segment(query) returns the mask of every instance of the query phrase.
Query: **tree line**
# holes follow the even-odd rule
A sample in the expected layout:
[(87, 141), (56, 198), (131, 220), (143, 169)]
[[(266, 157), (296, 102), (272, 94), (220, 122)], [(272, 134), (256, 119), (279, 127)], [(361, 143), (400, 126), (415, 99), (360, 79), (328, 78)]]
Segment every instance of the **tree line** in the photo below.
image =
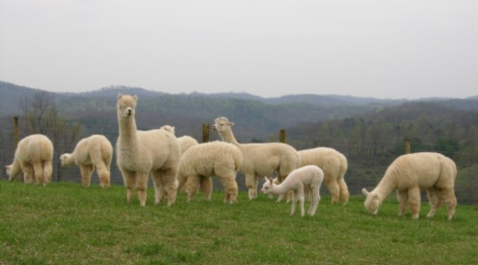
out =
[[(412, 152), (427, 151), (439, 152), (452, 158), (458, 164), (461, 186), (471, 191), (466, 193), (470, 200), (478, 200), (477, 195), (472, 194), (471, 189), (478, 187), (478, 111), (471, 109), (467, 110), (443, 105), (436, 102), (407, 102), (399, 105), (384, 106), (343, 118), (320, 119), (316, 121), (301, 122), (294, 126), (284, 127), (286, 134), (286, 142), (299, 150), (321, 146), (336, 148), (348, 157), (351, 170), (346, 176), (350, 179), (359, 178), (362, 186), (375, 184), (392, 160), (405, 152), (405, 139), (410, 139)], [(41, 133), (50, 137), (54, 144), (56, 157), (65, 152), (71, 152), (79, 139), (92, 134), (103, 134), (114, 144), (117, 137), (117, 126), (115, 100), (108, 102), (87, 100), (71, 106), (89, 106), (73, 115), (55, 102), (53, 94), (39, 91), (31, 98), (24, 98), (18, 102), (21, 112), (19, 116), (20, 137), (35, 133)], [(224, 100), (223, 105), (236, 105), (238, 112), (229, 111), (226, 116), (237, 124), (233, 127), (237, 139), (243, 142), (262, 142), (279, 141), (279, 128), (275, 124), (271, 130), (265, 131), (270, 115), (280, 107), (276, 106), (270, 110), (260, 104)], [(177, 135), (190, 135), (200, 141), (202, 137), (203, 124), (212, 122), (219, 114), (209, 113), (206, 118), (199, 120), (195, 117), (186, 117), (180, 113), (172, 115), (164, 110), (165, 106), (155, 107), (154, 101), (147, 101), (146, 104), (138, 106), (137, 120), (139, 129), (151, 129), (166, 124), (175, 125)], [(4, 149), (13, 138), (12, 128), (8, 128), (12, 122), (12, 116), (1, 118), (2, 133), (0, 140), (3, 150), (0, 154), (0, 160), (9, 165), (13, 157), (13, 148)], [(57, 164), (55, 177), (57, 181), (63, 180), (68, 173)], [(259, 127), (263, 130), (261, 134), (254, 135), (251, 131), (250, 127)], [(191, 106), (199, 111), (201, 104), (192, 103), (197, 99), (191, 99)], [(171, 108), (182, 103), (171, 101), (167, 107)], [(210, 140), (218, 140), (213, 132)], [(296, 116), (305, 109), (299, 107)], [(147, 111), (153, 107), (157, 112)], [(201, 110), (205, 114), (209, 110)]]

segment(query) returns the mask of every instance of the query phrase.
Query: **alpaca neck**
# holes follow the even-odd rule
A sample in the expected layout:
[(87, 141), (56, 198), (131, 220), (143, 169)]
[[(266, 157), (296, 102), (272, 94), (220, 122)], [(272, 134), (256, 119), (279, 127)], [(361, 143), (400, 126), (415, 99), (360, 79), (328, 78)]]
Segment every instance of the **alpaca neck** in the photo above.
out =
[(292, 189), (291, 188), (283, 182), (282, 183), (277, 185), (273, 184), (271, 190), (275, 195), (282, 194)]
[(223, 141), (226, 142), (231, 143), (237, 146), (239, 145), (239, 144), (235, 138), (231, 128), (229, 127), (228, 126), (228, 130), (222, 132), (220, 135)]
[(386, 174), (382, 179), (377, 186), (373, 191), (374, 192), (377, 194), (381, 201), (385, 199), (392, 191), (396, 189), (396, 184), (393, 178)]
[(137, 129), (134, 117), (132, 116), (126, 119), (121, 117), (119, 117), (119, 137), (120, 141), (131, 143), (136, 143), (137, 139)]

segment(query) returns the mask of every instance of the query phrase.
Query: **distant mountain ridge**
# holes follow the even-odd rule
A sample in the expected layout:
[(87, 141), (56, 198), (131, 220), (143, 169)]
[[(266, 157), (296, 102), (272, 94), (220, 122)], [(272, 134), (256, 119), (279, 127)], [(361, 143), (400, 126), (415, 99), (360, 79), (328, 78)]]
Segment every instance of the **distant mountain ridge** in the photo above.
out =
[[(60, 93), (46, 92), (53, 94), (58, 111), (69, 118), (80, 121), (92, 132), (108, 130), (116, 132), (116, 98), (119, 93), (138, 95), (140, 102), (138, 106), (138, 128), (153, 128), (163, 124), (170, 124), (176, 127), (177, 135), (199, 133), (198, 127), (202, 123), (212, 123), (216, 117), (225, 116), (236, 124), (235, 128), (238, 133), (238, 140), (246, 141), (252, 138), (264, 138), (271, 133), (283, 128), (289, 128), (301, 123), (316, 122), (352, 117), (392, 106), (396, 106), (413, 101), (403, 100), (381, 99), (334, 95), (288, 95), (275, 98), (264, 98), (246, 93), (221, 93), (207, 94), (198, 92), (174, 94), (147, 90), (139, 87), (111, 86), (92, 91), (78, 93), (64, 92)], [(15, 115), (20, 115), (19, 101), (25, 98), (32, 99), (35, 93), (43, 90), (20, 86), (0, 81), (0, 116)], [(428, 99), (424, 100), (459, 109), (478, 109), (478, 97), (474, 99)]]

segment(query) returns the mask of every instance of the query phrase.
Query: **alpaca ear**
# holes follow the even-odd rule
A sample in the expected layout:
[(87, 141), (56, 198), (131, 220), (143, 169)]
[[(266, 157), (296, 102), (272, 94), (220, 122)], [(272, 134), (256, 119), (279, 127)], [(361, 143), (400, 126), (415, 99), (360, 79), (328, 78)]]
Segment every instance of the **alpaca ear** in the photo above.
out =
[(265, 175), (264, 178), (267, 183), (269, 180)]
[(133, 99), (135, 102), (136, 103), (138, 99), (138, 97), (139, 96), (135, 95), (134, 94)]
[(117, 98), (120, 99), (122, 98), (122, 95), (123, 94), (119, 93)]
[(228, 125), (232, 126), (236, 125), (232, 122), (229, 122)]
[(366, 196), (368, 196), (369, 192), (364, 188), (362, 189), (362, 193)]

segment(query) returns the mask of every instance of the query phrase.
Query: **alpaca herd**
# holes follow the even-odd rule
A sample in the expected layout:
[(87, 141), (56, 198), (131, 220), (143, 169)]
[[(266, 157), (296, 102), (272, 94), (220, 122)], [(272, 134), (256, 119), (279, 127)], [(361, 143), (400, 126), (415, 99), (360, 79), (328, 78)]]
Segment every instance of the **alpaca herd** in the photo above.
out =
[[(284, 143), (255, 143), (241, 144), (235, 138), (232, 129), (233, 123), (225, 117), (220, 117), (214, 120), (213, 130), (217, 132), (222, 141), (199, 143), (190, 136), (175, 137), (174, 126), (166, 125), (152, 130), (138, 130), (135, 119), (138, 96), (118, 94), (117, 102), (118, 138), (114, 149), (107, 138), (101, 135), (95, 135), (79, 140), (73, 152), (60, 155), (61, 167), (75, 165), (80, 168), (83, 187), (89, 187), (92, 173), (96, 169), (100, 182), (100, 186), (106, 190), (110, 185), (110, 168), (114, 150), (116, 154), (116, 163), (121, 173), (126, 191), (127, 202), (131, 202), (137, 192), (140, 206), (146, 206), (148, 181), (151, 175), (154, 188), (155, 204), (166, 198), (168, 207), (175, 203), (178, 191), (186, 192), (189, 203), (201, 188), (207, 200), (212, 198), (212, 177), (217, 178), (223, 186), (225, 203), (237, 203), (238, 187), (236, 176), (238, 172), (244, 174), (249, 200), (256, 200), (259, 181), (265, 179), (260, 192), (270, 196), (279, 195), (279, 201), (286, 197), (292, 200), (291, 216), (295, 213), (297, 200), (301, 208), (301, 216), (305, 215), (305, 201), (310, 201), (310, 207), (307, 214), (311, 216), (315, 215), (320, 199), (320, 190), (323, 181), (331, 196), (331, 202), (346, 205), (350, 196), (344, 177), (348, 167), (347, 158), (335, 149), (323, 147), (301, 150)], [(392, 191), (396, 191), (399, 204), (399, 215), (403, 215), (409, 205), (414, 220), (418, 218), (421, 204), (419, 191), (426, 190), (431, 209), (426, 217), (431, 218), (442, 203), (446, 205), (449, 221), (454, 217), (457, 203), (454, 188), (457, 172), (456, 164), (449, 158), (438, 153), (426, 152), (403, 155), (393, 161), (376, 187), (373, 191), (361, 190), (366, 197), (364, 206), (371, 214), (376, 215), (382, 203)], [(46, 185), (52, 181), (53, 144), (45, 135), (35, 134), (24, 138), (18, 143), (12, 164), (5, 166), (10, 182), (23, 172), (24, 182)], [(271, 178), (274, 174), (278, 175), (275, 179)]]

